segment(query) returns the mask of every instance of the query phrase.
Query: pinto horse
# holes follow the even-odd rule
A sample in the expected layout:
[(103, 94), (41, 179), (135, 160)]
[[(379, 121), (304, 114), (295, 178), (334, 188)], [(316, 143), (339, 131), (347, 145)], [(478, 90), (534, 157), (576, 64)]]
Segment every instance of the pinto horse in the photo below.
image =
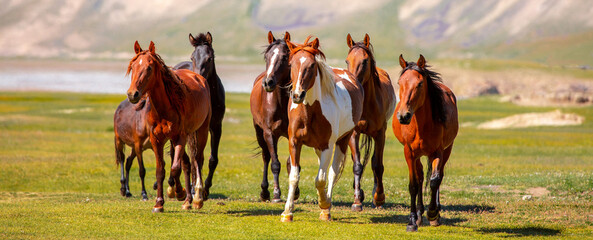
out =
[(270, 30), (268, 34), (268, 46), (264, 52), (264, 58), (266, 62), (266, 71), (261, 73), (255, 80), (250, 97), (250, 104), (252, 116), (258, 144), (262, 151), (262, 155), (264, 167), (261, 187), (260, 200), (265, 201), (270, 200), (270, 193), (268, 190), (268, 167), (271, 159), (272, 162), (271, 169), (274, 178), (273, 187), (274, 189), (272, 202), (276, 203), (281, 202), (281, 191), (279, 185), (279, 174), (281, 169), (281, 165), (278, 159), (277, 148), (278, 139), (281, 137), (288, 137), (288, 106), (290, 98), (289, 91), (286, 86), (290, 84), (290, 68), (288, 60), (290, 53), (286, 42), (290, 40), (290, 34), (286, 32), (283, 39), (276, 39)]
[(428, 164), (427, 181), (430, 181), (431, 199), (428, 208), (427, 217), (433, 227), (440, 225), (440, 212), (441, 206), (439, 196), (439, 188), (444, 176), (444, 167), (450, 156), (454, 140), (458, 131), (458, 118), (456, 98), (452, 91), (443, 84), (439, 74), (430, 70), (426, 63), (425, 58), (421, 55), (416, 63), (405, 61), (401, 54), (398, 61), (403, 69), (398, 82), (400, 101), (397, 105), (392, 124), (393, 130), (396, 137), (404, 147), (404, 154), (409, 170), (409, 190), (411, 198), (411, 211), (406, 231), (417, 231), (418, 226), (422, 224), (422, 216), (424, 210), (422, 190), (423, 176), (423, 167), (420, 161), (420, 156), (428, 156)]
[[(117, 164), (121, 166), (121, 187), (120, 191), (122, 196), (131, 197), (132, 195), (129, 188), (129, 172), (134, 158), (137, 158), (139, 166), (139, 175), (141, 179), (142, 189), (141, 193), (143, 200), (148, 200), (147, 194), (144, 181), (145, 175), (145, 169), (142, 154), (143, 151), (152, 148), (148, 137), (150, 131), (146, 122), (147, 115), (150, 108), (150, 104), (148, 99), (142, 99), (138, 104), (132, 104), (126, 99), (120, 103), (114, 115), (114, 131), (115, 135), (114, 140)], [(125, 162), (125, 176), (124, 173), (124, 145), (131, 147), (131, 153)]]
[(347, 34), (347, 44), (350, 49), (346, 61), (349, 70), (362, 85), (364, 92), (363, 108), (360, 125), (360, 129), (355, 129), (350, 141), (350, 148), (352, 153), (354, 180), (354, 202), (352, 205), (352, 210), (357, 211), (362, 211), (362, 203), (364, 199), (364, 193), (360, 185), (360, 180), (365, 166), (368, 160), (368, 152), (366, 153), (362, 165), (360, 159), (360, 151), (357, 147), (361, 132), (374, 140), (374, 151), (372, 157), (372, 167), (374, 175), (373, 204), (377, 207), (383, 206), (385, 199), (382, 176), (383, 174), (383, 153), (385, 142), (385, 132), (387, 128), (387, 124), (394, 111), (396, 102), (395, 97), (395, 93), (391, 81), (387, 72), (380, 68), (376, 67), (369, 35), (367, 33), (362, 42), (354, 42), (350, 34)]
[[(189, 70), (172, 70), (167, 67), (162, 59), (155, 51), (155, 44), (151, 41), (148, 50), (142, 50), (137, 40), (134, 45), (134, 50), (136, 54), (131, 60), (128, 67), (127, 74), (132, 73), (130, 86), (127, 92), (128, 100), (132, 103), (136, 103), (145, 96), (151, 100), (151, 106), (147, 121), (151, 129), (149, 137), (156, 159), (157, 197), (153, 212), (163, 212), (164, 199), (163, 194), (163, 181), (165, 176), (163, 154), (163, 149), (166, 141), (170, 140), (174, 153), (170, 175), (174, 179), (176, 195), (183, 195), (183, 189), (180, 182), (181, 166), (185, 172), (186, 197), (183, 208), (189, 210), (192, 206), (199, 209), (203, 206), (204, 190), (202, 184), (201, 170), (204, 159), (203, 153), (207, 140), (209, 123), (211, 114), (210, 95), (207, 82), (203, 77)], [(190, 188), (190, 172), (196, 175), (195, 194), (192, 199)], [(186, 143), (190, 144), (191, 162), (184, 158)], [(192, 172), (191, 167), (198, 170)]]
[(288, 115), (289, 123), (288, 131), (290, 159), (289, 189), (285, 208), (280, 221), (287, 222), (293, 221), (294, 199), (300, 176), (300, 153), (303, 144), (314, 148), (319, 160), (319, 168), (315, 183), (318, 193), (319, 205), (321, 209), (320, 220), (331, 220), (330, 209), (333, 188), (342, 172), (347, 148), (352, 131), (361, 118), (364, 93), (362, 87), (351, 73), (342, 69), (331, 68), (324, 62), (324, 55), (319, 49), (319, 42), (317, 38), (309, 43), (310, 35), (303, 45), (286, 41), (290, 50), (291, 80), (292, 85), (291, 98)]
[(212, 35), (208, 31), (206, 34), (200, 33), (195, 39), (190, 32), (189, 37), (189, 42), (195, 48), (191, 56), (192, 62), (184, 61), (174, 66), (173, 69), (186, 69), (191, 70), (202, 76), (207, 80), (210, 92), (210, 99), (212, 106), (212, 114), (209, 127), (211, 137), (210, 141), (211, 153), (209, 160), (209, 170), (208, 175), (205, 181), (205, 193), (204, 200), (208, 199), (214, 173), (219, 161), (218, 156), (218, 152), (222, 131), (222, 123), (226, 109), (225, 106), (225, 93), (223, 85), (216, 71), (214, 56), (214, 51), (212, 45)]

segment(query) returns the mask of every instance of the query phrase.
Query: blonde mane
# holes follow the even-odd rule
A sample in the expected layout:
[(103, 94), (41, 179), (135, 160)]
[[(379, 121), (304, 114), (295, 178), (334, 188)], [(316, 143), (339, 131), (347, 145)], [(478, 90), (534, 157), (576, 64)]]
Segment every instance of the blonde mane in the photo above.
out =
[(322, 88), (322, 92), (329, 95), (335, 100), (335, 88), (336, 88), (335, 84), (336, 84), (333, 73), (332, 68), (325, 63), (324, 59), (321, 58), (316, 56), (315, 59), (318, 65), (319, 74), (321, 87)]

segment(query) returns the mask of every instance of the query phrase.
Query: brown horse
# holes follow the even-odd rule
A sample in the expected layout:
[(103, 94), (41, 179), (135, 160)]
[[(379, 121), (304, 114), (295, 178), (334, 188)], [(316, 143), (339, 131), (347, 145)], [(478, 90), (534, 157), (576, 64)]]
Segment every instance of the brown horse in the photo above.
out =
[(212, 46), (212, 35), (208, 31), (206, 34), (200, 33), (195, 39), (190, 32), (189, 37), (189, 42), (195, 48), (191, 56), (192, 61), (181, 62), (173, 67), (175, 69), (186, 69), (194, 71), (205, 78), (208, 83), (210, 94), (210, 100), (212, 104), (212, 114), (209, 127), (211, 137), (210, 141), (211, 153), (209, 160), (209, 170), (208, 175), (205, 181), (205, 193), (204, 200), (208, 199), (214, 173), (219, 161), (218, 156), (218, 152), (222, 131), (222, 123), (226, 109), (225, 104), (225, 93), (223, 85), (216, 71), (214, 57), (214, 50)]
[(324, 55), (319, 49), (319, 42), (317, 38), (309, 43), (310, 36), (303, 45), (286, 41), (291, 52), (290, 57), (292, 89), (288, 115), (289, 123), (288, 131), (291, 166), (289, 177), (289, 189), (285, 208), (280, 221), (287, 222), (292, 221), (296, 188), (300, 177), (300, 153), (303, 144), (314, 148), (319, 160), (319, 168), (315, 183), (317, 189), (321, 211), (320, 220), (331, 220), (330, 210), (333, 187), (337, 182), (344, 166), (345, 155), (352, 132), (361, 117), (364, 93), (362, 87), (351, 73), (345, 70), (332, 68), (327, 65), (324, 60)]
[[(142, 152), (147, 149), (151, 149), (152, 147), (148, 138), (150, 131), (146, 122), (147, 115), (150, 108), (150, 104), (148, 99), (142, 99), (138, 104), (132, 104), (126, 99), (120, 103), (114, 115), (114, 130), (115, 136), (114, 138), (117, 164), (121, 166), (121, 187), (120, 191), (122, 196), (131, 197), (132, 195), (129, 188), (129, 172), (134, 159), (136, 156), (139, 166), (139, 175), (141, 179), (142, 189), (142, 196), (143, 200), (148, 200), (147, 194), (144, 181), (145, 175), (145, 170), (143, 162)], [(124, 145), (131, 147), (131, 153), (125, 162), (125, 176), (124, 173)]]
[(362, 203), (364, 199), (364, 193), (360, 185), (360, 180), (368, 159), (368, 152), (366, 153), (362, 165), (360, 159), (360, 152), (357, 148), (361, 132), (374, 140), (374, 151), (372, 157), (372, 167), (374, 175), (373, 204), (378, 207), (382, 206), (385, 202), (385, 198), (382, 175), (383, 175), (383, 153), (385, 142), (385, 132), (387, 128), (387, 124), (394, 111), (396, 102), (394, 90), (391, 81), (387, 72), (380, 68), (376, 67), (369, 35), (367, 33), (362, 42), (354, 42), (349, 33), (347, 36), (347, 44), (350, 49), (346, 61), (349, 70), (363, 86), (364, 92), (364, 99), (363, 108), (360, 125), (360, 129), (356, 128), (353, 133), (350, 143), (350, 148), (352, 152), (354, 180), (354, 202), (352, 205), (352, 210), (357, 211), (362, 211)]
[(278, 159), (277, 148), (278, 139), (281, 137), (288, 137), (288, 106), (290, 98), (288, 89), (286, 86), (290, 84), (290, 68), (288, 60), (290, 53), (286, 42), (290, 40), (290, 35), (287, 31), (283, 39), (276, 39), (270, 30), (268, 34), (268, 40), (269, 44), (264, 53), (264, 58), (266, 62), (266, 71), (261, 73), (256, 79), (254, 83), (250, 98), (251, 111), (258, 144), (262, 151), (262, 155), (264, 166), (261, 187), (260, 200), (265, 201), (270, 200), (270, 193), (268, 190), (268, 165), (272, 160), (271, 169), (274, 179), (273, 185), (274, 191), (272, 202), (281, 202), (281, 191), (279, 185), (279, 174), (281, 169), (281, 165)]
[(203, 77), (189, 70), (172, 70), (167, 67), (162, 59), (155, 51), (155, 43), (151, 42), (148, 50), (142, 50), (140, 46), (136, 40), (134, 48), (136, 54), (131, 60), (128, 67), (127, 74), (132, 73), (130, 86), (127, 92), (128, 100), (132, 103), (137, 103), (142, 97), (146, 96), (150, 98), (151, 106), (147, 121), (151, 129), (149, 137), (156, 159), (157, 197), (153, 212), (163, 212), (164, 199), (163, 194), (163, 181), (165, 176), (163, 154), (163, 149), (166, 141), (170, 139), (174, 154), (171, 169), (171, 176), (175, 182), (175, 191), (177, 195), (183, 195), (183, 188), (180, 182), (181, 166), (185, 172), (186, 198), (182, 208), (191, 209), (193, 199), (190, 190), (190, 163), (184, 156), (186, 143), (189, 142), (191, 155), (191, 164), (196, 169), (193, 173), (197, 177), (193, 206), (199, 209), (203, 204), (204, 190), (202, 184), (201, 170), (204, 160), (203, 153), (207, 140), (209, 123), (211, 114), (210, 95), (208, 89), (208, 84)]
[(440, 225), (440, 212), (439, 188), (444, 176), (444, 167), (450, 156), (454, 140), (458, 131), (458, 116), (455, 96), (451, 90), (443, 84), (439, 74), (430, 70), (422, 54), (417, 62), (406, 62), (401, 54), (398, 61), (403, 69), (399, 79), (399, 93), (400, 101), (397, 105), (392, 125), (395, 136), (404, 146), (404, 153), (409, 170), (409, 190), (411, 198), (411, 211), (406, 231), (417, 231), (418, 227), (422, 222), (422, 216), (424, 210), (422, 190), (423, 176), (423, 167), (420, 161), (420, 156), (428, 156), (428, 167), (427, 178), (430, 182), (431, 198), (427, 213), (427, 217), (433, 227)]

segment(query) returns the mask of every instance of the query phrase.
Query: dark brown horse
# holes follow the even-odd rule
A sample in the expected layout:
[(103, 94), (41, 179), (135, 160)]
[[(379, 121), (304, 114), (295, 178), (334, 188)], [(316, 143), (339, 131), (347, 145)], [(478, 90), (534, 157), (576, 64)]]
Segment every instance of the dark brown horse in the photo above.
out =
[(406, 231), (416, 231), (421, 224), (424, 211), (422, 188), (423, 178), (423, 167), (420, 161), (420, 156), (428, 156), (428, 166), (427, 181), (430, 181), (431, 198), (427, 213), (427, 217), (433, 227), (440, 225), (440, 209), (439, 190), (444, 174), (444, 167), (450, 156), (454, 140), (458, 131), (458, 116), (456, 104), (456, 98), (452, 91), (446, 86), (442, 82), (439, 74), (430, 70), (422, 54), (417, 62), (406, 62), (400, 54), (399, 63), (403, 69), (398, 82), (400, 101), (397, 105), (392, 125), (395, 136), (404, 146), (404, 154), (409, 170), (409, 190), (411, 198), (411, 211)]
[(377, 66), (373, 55), (372, 46), (370, 43), (370, 38), (367, 33), (362, 42), (354, 42), (349, 33), (347, 36), (347, 44), (350, 49), (346, 61), (349, 70), (356, 78), (363, 87), (364, 91), (364, 98), (363, 109), (360, 124), (360, 128), (356, 128), (353, 133), (350, 143), (350, 148), (352, 152), (354, 180), (354, 202), (351, 208), (356, 211), (362, 211), (362, 203), (364, 199), (364, 193), (360, 185), (360, 180), (365, 166), (368, 159), (368, 152), (366, 153), (362, 165), (360, 159), (360, 152), (357, 148), (361, 132), (374, 140), (374, 151), (372, 157), (372, 167), (374, 175), (373, 204), (378, 207), (382, 206), (385, 201), (385, 197), (382, 177), (384, 168), (383, 165), (383, 153), (385, 142), (385, 132), (387, 128), (387, 124), (394, 111), (396, 102), (394, 90), (391, 81), (387, 72)]
[(362, 87), (351, 73), (345, 70), (332, 68), (325, 64), (323, 53), (319, 49), (319, 42), (317, 38), (309, 43), (309, 37), (303, 45), (286, 41), (290, 51), (291, 79), (292, 89), (288, 115), (289, 123), (288, 131), (291, 166), (289, 177), (289, 189), (285, 209), (281, 217), (281, 221), (286, 222), (292, 221), (295, 195), (300, 176), (300, 153), (303, 145), (309, 146), (315, 149), (319, 162), (319, 168), (315, 183), (318, 194), (319, 207), (321, 208), (320, 219), (325, 220), (331, 220), (330, 210), (333, 189), (343, 169), (345, 155), (352, 132), (360, 119), (362, 112), (363, 97), (364, 93)]
[(290, 67), (288, 61), (290, 53), (286, 41), (290, 41), (290, 35), (287, 31), (283, 39), (276, 39), (270, 30), (268, 34), (268, 40), (269, 44), (264, 53), (264, 58), (266, 62), (266, 71), (261, 73), (256, 79), (254, 83), (250, 98), (251, 111), (258, 144), (262, 151), (262, 155), (264, 166), (261, 187), (260, 200), (265, 201), (270, 200), (270, 193), (268, 190), (268, 165), (272, 160), (271, 169), (274, 179), (273, 185), (274, 191), (272, 202), (281, 202), (281, 191), (279, 185), (279, 174), (281, 169), (281, 165), (278, 159), (277, 148), (278, 139), (281, 137), (288, 137), (288, 106), (290, 98), (289, 94), (289, 90), (286, 86), (290, 84)]
[(191, 56), (192, 61), (181, 62), (173, 67), (175, 69), (186, 69), (191, 70), (201, 75), (207, 80), (210, 92), (210, 100), (212, 104), (212, 115), (209, 126), (211, 138), (210, 140), (211, 152), (209, 160), (209, 170), (208, 175), (205, 181), (205, 196), (204, 200), (208, 199), (214, 173), (219, 161), (218, 154), (219, 145), (222, 131), (222, 123), (226, 109), (225, 106), (225, 93), (223, 85), (216, 71), (214, 50), (212, 46), (212, 36), (209, 32), (205, 34), (201, 33), (195, 38), (189, 33), (189, 42), (195, 48)]
[[(152, 148), (149, 139), (149, 129), (146, 120), (150, 107), (149, 99), (143, 99), (136, 104), (132, 104), (126, 99), (120, 103), (114, 115), (114, 131), (115, 135), (114, 139), (117, 164), (121, 166), (121, 187), (120, 191), (122, 196), (131, 197), (132, 195), (129, 188), (129, 172), (134, 159), (136, 156), (139, 166), (139, 175), (141, 179), (142, 187), (142, 196), (143, 200), (148, 200), (147, 194), (144, 181), (145, 177), (145, 171), (142, 154), (144, 150)], [(124, 173), (124, 145), (131, 147), (131, 153), (125, 162), (125, 176)]]
[[(207, 140), (209, 123), (211, 114), (210, 95), (208, 89), (208, 84), (203, 77), (189, 70), (172, 70), (167, 67), (162, 59), (155, 51), (155, 43), (151, 42), (148, 50), (142, 50), (140, 46), (136, 40), (134, 47), (135, 55), (129, 63), (127, 73), (132, 73), (130, 86), (127, 92), (128, 100), (132, 103), (136, 103), (145, 96), (150, 98), (151, 106), (147, 121), (151, 129), (149, 137), (156, 159), (157, 197), (153, 212), (162, 212), (164, 203), (163, 192), (163, 181), (165, 176), (163, 154), (163, 149), (166, 141), (170, 139), (174, 154), (171, 169), (171, 176), (175, 182), (175, 191), (177, 195), (183, 195), (183, 188), (180, 181), (181, 166), (185, 172), (186, 198), (182, 208), (190, 209), (192, 205), (198, 209), (202, 207), (205, 193), (202, 184), (201, 168), (204, 160), (203, 153)], [(190, 189), (190, 172), (196, 175), (195, 194), (192, 199)], [(190, 162), (184, 156), (186, 143), (188, 143), (191, 154), (191, 164), (197, 171), (191, 172)]]

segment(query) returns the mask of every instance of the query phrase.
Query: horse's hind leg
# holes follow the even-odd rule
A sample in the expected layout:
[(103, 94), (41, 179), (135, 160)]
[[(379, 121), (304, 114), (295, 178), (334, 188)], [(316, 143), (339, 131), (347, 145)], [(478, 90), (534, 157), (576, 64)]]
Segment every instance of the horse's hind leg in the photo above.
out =
[(427, 217), (432, 227), (433, 226), (439, 226), (441, 222), (440, 221), (440, 208), (441, 210), (439, 191), (442, 180), (444, 176), (444, 167), (451, 154), (452, 145), (443, 151), (435, 153), (431, 156), (432, 172), (430, 179), (431, 196), (431, 200), (428, 208)]
[[(335, 147), (333, 160), (328, 176), (328, 185), (327, 198), (331, 205), (331, 201), (333, 192), (333, 188), (339, 179), (343, 170), (346, 154), (345, 156), (347, 150), (350, 139), (349, 137), (345, 137), (337, 142)], [(327, 211), (322, 209), (320, 216), (320, 220), (331, 220), (330, 210), (328, 207)]]
[(129, 186), (129, 174), (133, 161), (136, 156), (136, 152), (133, 148), (132, 151), (130, 155), (126, 160), (125, 167), (126, 172), (125, 175), (125, 196), (128, 197), (132, 197)]
[(362, 211), (362, 204), (364, 200), (364, 193), (361, 188), (360, 183), (362, 175), (364, 168), (360, 161), (360, 154), (359, 143), (360, 133), (354, 131), (351, 136), (349, 140), (349, 146), (351, 151), (351, 155), (353, 163), (353, 169), (354, 179), (353, 183), (354, 195), (354, 201), (351, 208), (354, 211)]
[[(196, 180), (194, 184), (195, 192), (193, 202), (192, 204), (194, 208), (198, 209), (202, 208), (203, 204), (205, 191), (202, 180), (202, 169), (204, 160), (204, 156), (203, 152), (205, 148), (207, 140), (208, 134), (208, 124), (203, 124), (197, 131), (193, 133), (189, 140), (191, 153), (192, 169), (192, 174), (196, 176)], [(196, 169), (195, 174), (193, 169)]]
[(260, 147), (263, 161), (263, 175), (261, 185), (260, 200), (265, 202), (270, 200), (270, 193), (268, 189), (269, 184), (268, 181), (268, 167), (270, 160), (270, 152), (264, 136), (263, 129), (256, 125), (254, 125), (256, 132), (257, 142)]
[(385, 202), (385, 198), (383, 182), (383, 175), (384, 169), (383, 160), (383, 156), (385, 141), (385, 130), (382, 130), (378, 132), (378, 135), (374, 139), (375, 144), (374, 152), (372, 158), (372, 165), (374, 176), (373, 202), (376, 207), (381, 207)]
[(409, 181), (410, 205), (410, 213), (408, 225), (406, 230), (409, 232), (413, 231), (417, 231), (418, 227), (418, 219), (416, 202), (418, 195), (418, 188), (423, 187), (419, 183), (418, 178), (422, 178), (422, 176), (418, 176), (416, 171), (417, 167), (416, 165), (419, 164), (419, 159), (413, 156), (408, 146), (404, 146), (404, 153), (408, 167), (409, 173)]
[(121, 184), (120, 193), (122, 196), (126, 196), (126, 186), (125, 184), (126, 180), (124, 168), (124, 160), (125, 156), (123, 150), (124, 146), (123, 142), (119, 140), (116, 135), (114, 140), (115, 150), (116, 159), (116, 163), (121, 166), (121, 173), (120, 182)]
[(139, 174), (141, 181), (142, 189), (141, 196), (142, 194), (142, 199), (143, 201), (147, 201), (148, 200), (147, 193), (145, 187), (145, 175), (146, 173), (143, 161), (143, 156), (141, 146), (139, 149), (137, 146), (136, 150), (137, 154), (137, 159), (139, 167)]
[[(291, 156), (288, 156), (287, 158), (286, 165), (287, 173), (290, 177), (291, 169)], [(295, 201), (299, 199), (300, 195), (300, 190), (297, 184), (294, 195), (294, 199)], [(300, 172), (300, 167), (299, 169), (299, 174)]]
[[(174, 197), (176, 197), (178, 201), (184, 201), (186, 198), (186, 193), (181, 183), (180, 178), (182, 168), (183, 160), (183, 156), (185, 155), (185, 151), (186, 137), (184, 136), (180, 136), (176, 139), (171, 139), (171, 145), (174, 150), (174, 156), (172, 159), (171, 169), (170, 174), (169, 183), (171, 186), (171, 180), (173, 180), (174, 188)], [(169, 192), (170, 187), (167, 192)]]
[(184, 152), (182, 165), (184, 173), (185, 182), (186, 188), (185, 190), (186, 200), (183, 205), (182, 208), (187, 210), (192, 208), (191, 207), (192, 200), (191, 189), (191, 165), (190, 160), (188, 155)]
[(322, 211), (322, 215), (319, 216), (325, 218), (324, 220), (329, 220), (330, 217), (329, 212), (331, 205), (331, 199), (328, 198), (328, 195), (326, 190), (329, 166), (332, 160), (332, 153), (334, 149), (334, 144), (330, 143), (328, 146), (328, 148), (322, 151), (316, 150), (319, 160), (319, 166), (318, 173), (315, 180), (315, 186), (317, 190), (318, 198), (318, 204)]
[(213, 176), (216, 169), (219, 161), (218, 156), (218, 152), (222, 131), (222, 123), (217, 123), (212, 126), (210, 130), (211, 134), (211, 154), (209, 160), (209, 170), (208, 175), (205, 181), (205, 191), (204, 200), (207, 200), (209, 195), (209, 191), (212, 185)]

